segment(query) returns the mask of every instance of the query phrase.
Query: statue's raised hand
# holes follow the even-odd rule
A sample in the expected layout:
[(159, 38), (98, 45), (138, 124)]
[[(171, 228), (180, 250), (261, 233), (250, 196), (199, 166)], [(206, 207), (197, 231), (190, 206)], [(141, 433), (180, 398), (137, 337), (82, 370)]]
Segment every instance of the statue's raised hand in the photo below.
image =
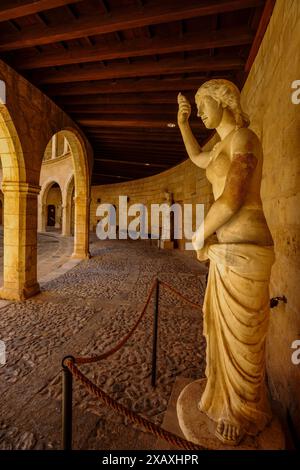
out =
[(191, 114), (191, 107), (190, 103), (186, 97), (180, 93), (179, 92), (177, 99), (179, 107), (178, 110), (178, 117), (177, 115), (178, 125), (187, 123), (189, 118)]

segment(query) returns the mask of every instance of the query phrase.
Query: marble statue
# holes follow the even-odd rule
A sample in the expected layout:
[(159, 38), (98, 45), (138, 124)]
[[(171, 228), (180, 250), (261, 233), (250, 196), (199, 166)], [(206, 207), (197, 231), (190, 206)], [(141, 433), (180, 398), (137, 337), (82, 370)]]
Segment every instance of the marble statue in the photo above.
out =
[(192, 162), (206, 171), (206, 175), (212, 186), (214, 201), (204, 220), (204, 246), (200, 239), (200, 229), (193, 236), (193, 244), (199, 261), (210, 260), (209, 276), (204, 302), (204, 333), (207, 342), (206, 361), (206, 384), (197, 408), (215, 423), (215, 435), (224, 443), (237, 446), (245, 434), (256, 435), (269, 423), (272, 417), (265, 380), (265, 341), (269, 319), (269, 283), (271, 267), (274, 261), (273, 241), (264, 216), (260, 194), (262, 170), (262, 147), (256, 134), (248, 128), (249, 120), (241, 108), (239, 89), (232, 83), (221, 78), (205, 82), (198, 90), (195, 97), (198, 115), (208, 129), (215, 129), (220, 139), (211, 151), (202, 151), (189, 126), (191, 104), (180, 92), (178, 96), (178, 123), (187, 152)]

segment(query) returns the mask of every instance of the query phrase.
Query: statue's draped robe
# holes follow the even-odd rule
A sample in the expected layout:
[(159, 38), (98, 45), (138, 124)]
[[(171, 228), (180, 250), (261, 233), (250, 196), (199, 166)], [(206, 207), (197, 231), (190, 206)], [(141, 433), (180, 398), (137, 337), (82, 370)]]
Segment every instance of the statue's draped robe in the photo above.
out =
[(204, 302), (204, 333), (207, 342), (206, 367), (207, 384), (199, 405), (201, 410), (205, 412), (212, 420), (216, 421), (223, 419), (242, 427), (248, 434), (255, 434), (264, 428), (271, 418), (267, 391), (265, 381), (265, 341), (269, 319), (269, 283), (271, 267), (274, 261), (273, 247), (266, 247), (242, 243), (240, 244), (214, 244), (209, 247), (208, 254), (210, 261), (209, 277)]

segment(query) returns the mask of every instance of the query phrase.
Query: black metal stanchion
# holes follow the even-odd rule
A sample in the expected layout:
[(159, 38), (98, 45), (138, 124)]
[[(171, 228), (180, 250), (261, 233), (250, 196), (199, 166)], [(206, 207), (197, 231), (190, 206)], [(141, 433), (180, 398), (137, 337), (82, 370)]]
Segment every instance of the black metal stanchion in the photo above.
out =
[(65, 356), (62, 361), (62, 438), (62, 450), (72, 450), (72, 381), (73, 383), (72, 375), (70, 371), (64, 363), (66, 359), (70, 359), (74, 361), (74, 356)]
[(158, 327), (158, 323), (159, 303), (159, 299), (160, 283), (159, 279), (157, 279), (156, 284), (155, 294), (154, 305), (154, 311), (153, 332), (153, 337), (152, 358), (152, 372), (151, 383), (152, 387), (156, 387), (156, 376), (157, 354), (157, 349)]

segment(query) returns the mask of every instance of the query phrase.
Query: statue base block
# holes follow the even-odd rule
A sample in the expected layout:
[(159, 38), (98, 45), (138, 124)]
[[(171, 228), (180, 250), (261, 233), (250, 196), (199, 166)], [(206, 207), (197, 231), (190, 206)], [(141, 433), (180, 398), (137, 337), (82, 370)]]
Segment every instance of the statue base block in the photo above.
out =
[(222, 443), (215, 435), (216, 427), (216, 423), (207, 417), (205, 413), (201, 412), (198, 407), (200, 399), (205, 387), (206, 379), (200, 379), (190, 383), (183, 388), (178, 398), (176, 407), (177, 411), (177, 416), (181, 430), (185, 438), (188, 440), (212, 450), (277, 450), (281, 450), (285, 449), (285, 437), (280, 422), (273, 410), (273, 418), (270, 424), (261, 433), (256, 436), (245, 435), (239, 444), (235, 446)]

